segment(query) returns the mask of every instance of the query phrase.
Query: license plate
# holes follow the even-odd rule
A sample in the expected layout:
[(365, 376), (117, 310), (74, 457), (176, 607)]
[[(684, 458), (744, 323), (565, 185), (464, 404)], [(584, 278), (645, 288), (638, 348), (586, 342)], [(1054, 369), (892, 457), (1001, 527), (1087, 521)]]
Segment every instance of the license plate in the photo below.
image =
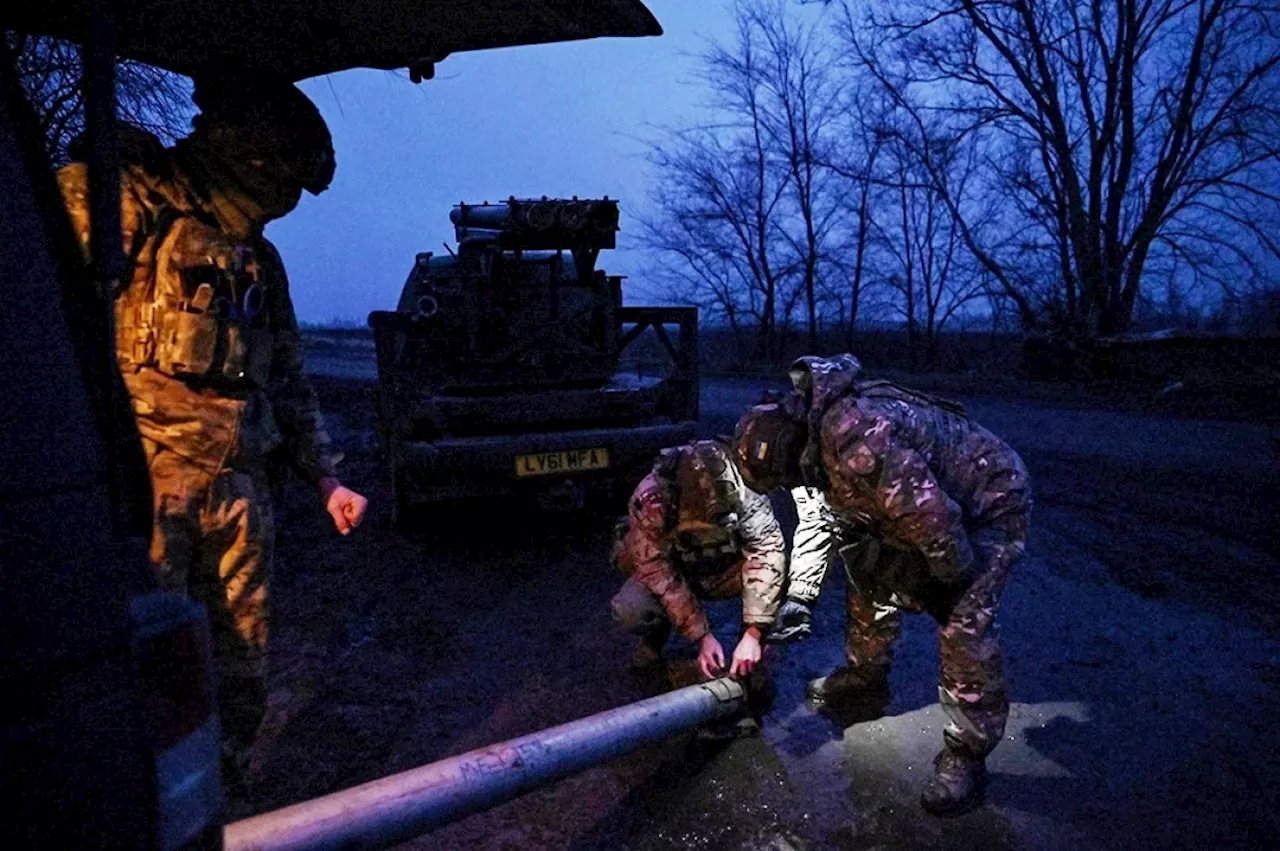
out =
[(609, 466), (609, 453), (607, 448), (596, 448), (582, 449), (530, 454), (517, 456), (515, 464), (517, 477), (525, 477), (552, 474), (568, 474), (585, 471), (604, 469)]

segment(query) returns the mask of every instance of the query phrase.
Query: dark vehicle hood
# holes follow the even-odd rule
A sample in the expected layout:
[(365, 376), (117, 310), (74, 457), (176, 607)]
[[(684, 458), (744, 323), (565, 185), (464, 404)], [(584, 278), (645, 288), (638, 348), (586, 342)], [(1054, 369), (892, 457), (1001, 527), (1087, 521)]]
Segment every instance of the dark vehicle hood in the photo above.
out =
[[(117, 16), (117, 54), (190, 76), (203, 70), (230, 67), (281, 75), (293, 81), (358, 67), (381, 69), (407, 68), (430, 78), (433, 64), (451, 53), (607, 37), (661, 36), (662, 28), (641, 0), (482, 0), (467, 3), (462, 0), (277, 0), (109, 0), (103, 4)], [(7, 28), (84, 41), (94, 0), (31, 4)]]

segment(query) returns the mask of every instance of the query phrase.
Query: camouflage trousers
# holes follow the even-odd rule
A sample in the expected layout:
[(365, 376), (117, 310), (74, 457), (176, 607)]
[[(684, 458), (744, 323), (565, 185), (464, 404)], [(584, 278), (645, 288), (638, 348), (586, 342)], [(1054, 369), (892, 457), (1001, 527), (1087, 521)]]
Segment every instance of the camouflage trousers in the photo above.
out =
[[(671, 620), (658, 597), (654, 594), (635, 576), (630, 576), (611, 600), (610, 609), (615, 622), (624, 630), (640, 637), (655, 650), (660, 650), (669, 636), (672, 628)], [(742, 567), (739, 561), (732, 569), (706, 577), (688, 580), (690, 588), (699, 600), (723, 600), (739, 597), (742, 592)]]
[(265, 653), (268, 636), (268, 574), (274, 546), (274, 531), (271, 496), (265, 472), (260, 469), (227, 469), (215, 475), (164, 448), (145, 440), (154, 498), (154, 523), (150, 554), (163, 588), (201, 602), (208, 610), (218, 682), (219, 709), (224, 738), (232, 754), (243, 759), (266, 712)]
[[(943, 734), (948, 745), (985, 757), (1003, 738), (1009, 707), (996, 622), (999, 600), (1012, 567), (1024, 552), (1029, 518), (1023, 514), (1003, 516), (997, 524), (975, 529), (969, 534), (975, 560), (973, 580), (945, 611), (932, 611), (939, 624), (940, 685), (939, 700), (949, 722)], [(845, 657), (850, 668), (875, 673), (889, 669), (893, 645), (900, 634), (901, 606), (879, 602), (856, 588), (852, 581), (848, 583)]]

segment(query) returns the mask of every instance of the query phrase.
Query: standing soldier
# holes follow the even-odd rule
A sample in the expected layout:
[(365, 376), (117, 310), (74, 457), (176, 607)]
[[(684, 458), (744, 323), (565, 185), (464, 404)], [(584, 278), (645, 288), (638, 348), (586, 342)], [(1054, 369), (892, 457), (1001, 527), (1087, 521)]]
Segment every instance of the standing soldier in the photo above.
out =
[(849, 354), (828, 358), (805, 357), (796, 361), (791, 371), (795, 392), (780, 400), (752, 407), (740, 420), (735, 435), (735, 453), (748, 485), (763, 492), (783, 487), (810, 487), (797, 502), (800, 518), (792, 564), (794, 605), (811, 604), (832, 551), (839, 545), (848, 576), (846, 664), (829, 676), (808, 684), (807, 696), (823, 704), (849, 698), (882, 715), (887, 705), (890, 650), (899, 632), (899, 611), (927, 612), (940, 624), (941, 704), (948, 718), (943, 747), (920, 797), (924, 809), (945, 816), (978, 807), (986, 781), (985, 759), (1003, 735), (1009, 707), (995, 622), (999, 599), (1011, 567), (1025, 550), (1032, 499), (1029, 476), (1017, 452), (967, 416), (960, 406), (882, 381), (859, 381), (859, 361)]
[[(274, 541), (272, 506), (266, 471), (268, 455), (285, 452), (298, 473), (317, 488), (322, 504), (344, 536), (362, 521), (367, 500), (342, 485), (335, 472), (339, 454), (323, 429), (316, 394), (303, 373), (301, 342), (281, 258), (262, 234), (264, 225), (294, 209), (304, 189), (314, 195), (326, 190), (335, 168), (330, 135), (316, 107), (288, 82), (196, 80), (194, 100), (199, 109), (191, 134), (167, 149), (153, 135), (122, 127), (122, 226), (127, 267), (121, 291), (113, 295), (117, 357), (143, 442), (155, 502), (151, 556), (164, 587), (193, 597), (209, 609), (218, 671), (226, 780), (233, 787), (243, 782), (249, 751), (266, 710), (264, 666), (268, 634), (268, 579)], [(86, 164), (77, 161), (59, 170), (59, 183), (82, 246), (88, 251), (89, 217)]]
[(728, 675), (751, 674), (762, 658), (762, 638), (772, 625), (781, 598), (785, 566), (784, 539), (767, 497), (746, 487), (724, 440), (704, 440), (662, 451), (653, 470), (639, 483), (630, 500), (628, 516), (620, 525), (613, 561), (629, 577), (610, 603), (614, 618), (624, 629), (642, 637), (636, 660), (643, 662), (658, 660), (673, 627), (699, 649), (697, 665), (704, 677), (711, 679), (725, 666), (723, 648), (712, 633), (700, 600), (718, 600), (741, 596), (744, 631), (732, 654)]

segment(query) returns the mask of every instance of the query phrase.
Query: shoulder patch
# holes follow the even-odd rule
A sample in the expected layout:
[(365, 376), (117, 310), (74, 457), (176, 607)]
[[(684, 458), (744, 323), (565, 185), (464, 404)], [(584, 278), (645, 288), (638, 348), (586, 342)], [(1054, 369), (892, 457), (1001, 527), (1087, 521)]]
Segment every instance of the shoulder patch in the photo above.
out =
[(635, 494), (632, 499), (632, 506), (635, 511), (643, 511), (654, 508), (661, 508), (662, 502), (661, 495), (652, 489), (646, 489)]
[(629, 503), (630, 515), (641, 525), (653, 528), (659, 528), (663, 525), (666, 514), (665, 500), (662, 487), (658, 484), (651, 473), (637, 487)]

